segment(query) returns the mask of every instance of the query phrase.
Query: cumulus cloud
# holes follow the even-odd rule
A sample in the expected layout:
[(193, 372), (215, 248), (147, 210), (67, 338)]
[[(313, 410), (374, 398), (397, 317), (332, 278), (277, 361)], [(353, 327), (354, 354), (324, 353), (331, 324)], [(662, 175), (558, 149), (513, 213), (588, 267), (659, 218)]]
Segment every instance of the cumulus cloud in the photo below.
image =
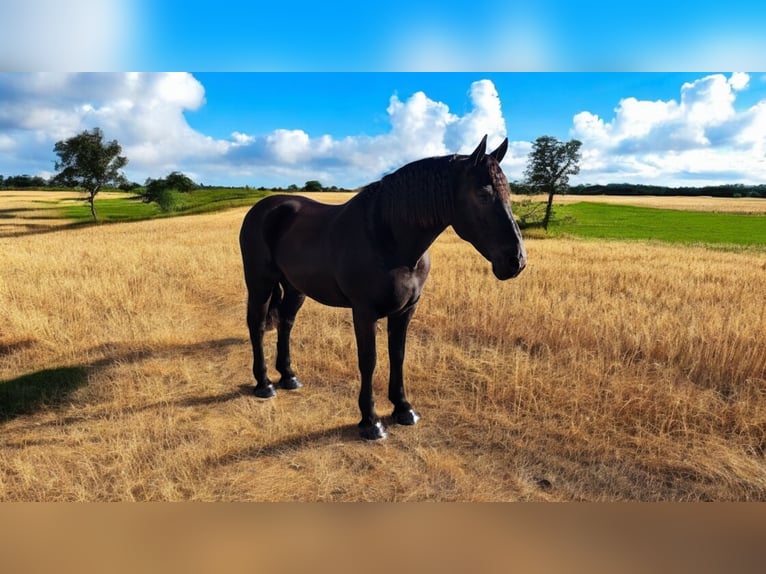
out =
[(197, 109), (204, 104), (204, 88), (192, 75), (184, 73), (167, 73), (159, 74), (123, 73), (42, 74), (10, 74), (0, 76), (0, 129), (5, 137), (13, 140), (14, 144), (11, 157), (6, 157), (2, 169), (8, 174), (9, 165), (34, 165), (36, 159), (52, 156), (52, 149), (55, 142), (96, 126), (103, 128), (106, 139), (118, 139), (130, 161), (129, 169), (143, 175), (160, 176), (155, 170), (174, 169), (186, 160), (208, 157), (223, 153), (230, 144), (215, 140), (192, 129), (184, 116), (184, 111)]
[(446, 104), (432, 99), (421, 91), (404, 98), (392, 94), (387, 109), (390, 131), (376, 136), (355, 135), (337, 139), (327, 134), (312, 135), (301, 129), (278, 129), (266, 134), (250, 134), (235, 130), (228, 138), (213, 138), (193, 129), (185, 117), (186, 112), (197, 110), (206, 104), (204, 87), (188, 73), (109, 73), (105, 74), (0, 74), (0, 146), (7, 154), (0, 162), (0, 173), (47, 173), (52, 165), (52, 149), (55, 142), (96, 126), (101, 127), (107, 139), (118, 139), (130, 161), (125, 173), (136, 181), (161, 176), (172, 170), (180, 170), (207, 183), (251, 183), (280, 186), (316, 178), (328, 185), (353, 186), (362, 185), (407, 162), (427, 156), (471, 151), (486, 132), (491, 146), (498, 145), (507, 132), (499, 96), (492, 82), (484, 80), (473, 83), (468, 92), (472, 107), (462, 116), (451, 112)]
[(582, 169), (578, 181), (598, 183), (614, 182), (616, 172), (624, 181), (678, 185), (688, 184), (691, 178), (695, 184), (729, 182), (735, 173), (739, 182), (762, 182), (766, 176), (763, 159), (766, 119), (766, 106), (763, 102), (743, 112), (738, 112), (735, 107), (737, 93), (749, 87), (749, 74), (735, 73), (727, 77), (722, 74), (709, 75), (681, 86), (678, 100), (650, 101), (627, 97), (619, 102), (613, 118), (606, 120), (586, 110), (574, 115), (571, 135), (583, 141)]
[[(99, 125), (108, 139), (118, 139), (130, 161), (125, 174), (138, 183), (149, 177), (161, 177), (177, 169), (206, 184), (286, 185), (316, 179), (327, 185), (355, 187), (374, 180), (408, 162), (430, 155), (471, 152), (484, 134), (489, 134), (489, 149), (495, 148), (509, 132), (498, 93), (492, 81), (480, 80), (467, 87), (468, 107), (461, 114), (422, 91), (404, 95), (392, 94), (385, 110), (388, 129), (377, 135), (351, 135), (339, 138), (326, 134), (312, 134), (303, 129), (278, 129), (262, 134), (234, 131), (227, 137), (212, 137), (190, 127), (185, 114), (207, 105), (204, 86), (193, 76), (186, 73), (139, 73), (47, 74), (0, 74), (0, 173), (48, 175), (54, 167), (53, 143)], [(570, 135), (583, 141), (581, 171), (572, 183), (634, 182), (673, 185), (732, 182), (760, 183), (766, 180), (766, 100), (741, 110), (736, 98), (751, 86), (749, 74), (708, 75), (680, 86), (677, 99), (646, 101), (626, 94), (609, 118), (585, 110), (573, 116)], [(512, 138), (503, 166), (510, 181), (522, 178), (532, 142)]]
[(470, 91), (470, 97), (474, 108), (463, 117), (455, 118), (449, 129), (447, 140), (447, 145), (452, 149), (457, 149), (461, 153), (471, 153), (484, 134), (488, 134), (488, 143), (491, 149), (500, 143), (506, 136), (506, 126), (498, 93), (493, 83), (489, 80), (480, 80), (472, 84)]
[(473, 108), (462, 116), (452, 113), (445, 103), (433, 100), (420, 90), (403, 100), (396, 94), (391, 96), (386, 110), (391, 130), (378, 136), (351, 136), (341, 139), (335, 139), (328, 135), (312, 137), (304, 131), (279, 129), (263, 137), (235, 132), (231, 137), (240, 145), (232, 146), (225, 155), (225, 164), (235, 166), (241, 174), (251, 174), (274, 179), (290, 174), (293, 181), (302, 181), (303, 177), (320, 180), (324, 183), (348, 186), (358, 186), (373, 180), (405, 163), (424, 157), (471, 152), (486, 133), (490, 147), (498, 145), (506, 135), (506, 124), (502, 113), (500, 99), (493, 83), (487, 79), (472, 83), (468, 94)]

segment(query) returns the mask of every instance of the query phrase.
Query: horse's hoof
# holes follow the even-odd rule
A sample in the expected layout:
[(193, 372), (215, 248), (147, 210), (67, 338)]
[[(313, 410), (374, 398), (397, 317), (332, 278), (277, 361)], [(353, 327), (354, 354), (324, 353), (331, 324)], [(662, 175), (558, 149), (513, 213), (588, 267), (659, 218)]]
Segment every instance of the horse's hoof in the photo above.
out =
[(392, 418), (395, 423), (401, 425), (406, 425), (408, 426), (416, 424), (420, 418), (420, 416), (414, 409), (411, 408), (398, 411), (395, 409), (392, 415)]
[(385, 439), (387, 435), (385, 428), (380, 421), (376, 421), (373, 425), (364, 425), (360, 423), (359, 428), (360, 436), (366, 440), (378, 440)]
[(300, 388), (304, 385), (300, 382), (295, 375), (287, 377), (282, 377), (279, 382), (279, 387), (283, 389), (290, 390), (295, 390)]
[(262, 399), (267, 399), (272, 398), (276, 395), (276, 391), (272, 383), (270, 383), (265, 385), (261, 386), (256, 385), (254, 392), (255, 396)]

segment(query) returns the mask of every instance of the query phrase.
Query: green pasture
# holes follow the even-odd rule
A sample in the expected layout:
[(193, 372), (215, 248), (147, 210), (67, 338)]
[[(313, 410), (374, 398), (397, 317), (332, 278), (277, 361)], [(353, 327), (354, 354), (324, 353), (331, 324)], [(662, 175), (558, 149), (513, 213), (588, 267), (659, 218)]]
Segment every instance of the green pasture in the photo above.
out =
[(569, 205), (554, 206), (554, 219), (548, 230), (548, 237), (567, 236), (601, 239), (639, 240), (653, 240), (672, 243), (744, 246), (766, 246), (766, 215), (738, 214), (675, 210), (581, 202)]
[[(599, 239), (650, 240), (673, 243), (700, 244), (725, 248), (753, 247), (758, 248), (766, 247), (766, 215), (721, 213), (640, 207), (589, 202), (581, 202), (568, 205), (554, 205), (554, 214), (547, 232), (535, 226), (537, 219), (542, 217), (542, 203), (515, 204), (516, 215), (525, 221), (526, 227), (523, 232), (526, 237), (575, 237)], [(96, 209), (100, 222), (130, 221), (216, 211), (225, 209), (252, 205), (271, 192), (246, 188), (202, 188), (186, 193), (173, 192), (172, 206), (163, 211), (157, 203), (144, 203), (139, 195), (132, 196), (121, 193), (102, 192), (96, 198)], [(81, 201), (69, 199), (64, 201), (36, 202), (34, 208), (37, 217), (58, 217), (70, 220), (74, 224), (88, 224), (92, 219), (84, 193)], [(0, 214), (0, 217), (24, 217), (24, 210), (17, 210), (12, 213)]]
[[(111, 197), (107, 194), (102, 193), (96, 197), (95, 207), (99, 221), (136, 221), (156, 217), (162, 214), (160, 208), (155, 204), (143, 203), (140, 198), (126, 198), (122, 197), (116, 198)], [(83, 197), (83, 201), (70, 202), (58, 208), (58, 213), (62, 218), (85, 223), (93, 220), (89, 206)]]
[[(157, 203), (144, 203), (140, 196), (126, 197), (112, 197), (107, 193), (98, 194), (95, 204), (98, 219), (103, 222), (132, 221), (169, 216), (211, 212), (236, 207), (251, 205), (267, 195), (266, 191), (243, 188), (205, 188), (186, 193), (175, 192), (175, 204), (172, 210), (162, 211)], [(83, 201), (69, 204), (60, 208), (59, 212), (62, 217), (84, 223), (92, 220), (90, 209), (83, 193)]]

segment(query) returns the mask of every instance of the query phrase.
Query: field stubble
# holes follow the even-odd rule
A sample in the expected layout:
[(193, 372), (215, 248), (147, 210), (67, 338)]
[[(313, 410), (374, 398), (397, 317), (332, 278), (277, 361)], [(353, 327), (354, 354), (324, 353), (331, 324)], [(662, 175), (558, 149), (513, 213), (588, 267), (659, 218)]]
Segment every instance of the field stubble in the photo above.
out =
[[(405, 374), (409, 397), (424, 419), (415, 427), (391, 427), (388, 440), (371, 445), (356, 439), (358, 375), (350, 312), (306, 302), (293, 333), (293, 361), (305, 388), (262, 403), (251, 395), (250, 350), (245, 327), (245, 293), (236, 237), (245, 209), (218, 214), (95, 227), (0, 239), (0, 395), (32, 381), (44, 382), (40, 398), (1, 412), (0, 500), (766, 500), (766, 349), (763, 287), (766, 253), (756, 250), (733, 252), (641, 242), (602, 242), (561, 239), (529, 240), (529, 266), (518, 279), (501, 283), (492, 276), (487, 262), (448, 229), (432, 248), (432, 273), (409, 332)], [(388, 415), (385, 323), (378, 330), (379, 359), (375, 382), (379, 413)], [(272, 365), (275, 336), (266, 335)]]

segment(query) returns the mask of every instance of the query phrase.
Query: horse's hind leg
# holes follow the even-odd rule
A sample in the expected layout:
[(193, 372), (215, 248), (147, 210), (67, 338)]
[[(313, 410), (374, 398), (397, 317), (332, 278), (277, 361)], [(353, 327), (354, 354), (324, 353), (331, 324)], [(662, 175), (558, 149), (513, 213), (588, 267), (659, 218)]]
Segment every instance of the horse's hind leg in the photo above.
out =
[(295, 317), (305, 300), (305, 295), (296, 289), (284, 279), (281, 283), (284, 290), (283, 299), (279, 306), (279, 318), (276, 367), (281, 376), (279, 386), (284, 389), (293, 390), (302, 386), (291, 367), (290, 346), (290, 336), (294, 323)]
[(266, 364), (263, 349), (263, 339), (266, 328), (266, 320), (269, 310), (269, 303), (271, 299), (274, 286), (265, 281), (248, 281), (248, 292), (247, 321), (253, 353), (253, 373), (256, 383), (254, 394), (260, 398), (270, 398), (276, 395), (274, 387), (268, 377)]

